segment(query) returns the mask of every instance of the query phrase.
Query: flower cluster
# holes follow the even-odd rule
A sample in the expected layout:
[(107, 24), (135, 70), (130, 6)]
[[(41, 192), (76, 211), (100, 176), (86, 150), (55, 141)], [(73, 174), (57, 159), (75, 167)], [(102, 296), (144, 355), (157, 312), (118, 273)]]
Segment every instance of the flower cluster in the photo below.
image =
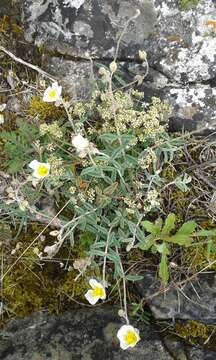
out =
[(40, 131), (41, 135), (44, 135), (49, 134), (51, 137), (59, 139), (62, 139), (63, 135), (62, 131), (59, 126), (57, 122), (56, 121), (51, 124), (45, 124), (45, 123), (40, 125)]
[(146, 200), (146, 204), (147, 203), (144, 210), (147, 212), (148, 212), (155, 208), (159, 208), (160, 206), (160, 194), (154, 189), (147, 192)]
[(151, 148), (147, 148), (142, 154), (142, 156), (139, 160), (138, 158), (138, 163), (141, 168), (141, 169), (145, 169), (149, 168), (149, 167), (157, 158), (155, 153)]

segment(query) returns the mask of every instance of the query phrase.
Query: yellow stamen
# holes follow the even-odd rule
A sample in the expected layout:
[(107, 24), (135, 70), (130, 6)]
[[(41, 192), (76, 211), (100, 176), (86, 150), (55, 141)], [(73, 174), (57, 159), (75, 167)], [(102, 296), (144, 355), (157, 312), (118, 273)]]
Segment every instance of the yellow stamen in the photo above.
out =
[(38, 166), (37, 171), (39, 175), (43, 177), (44, 176), (48, 175), (49, 171), (48, 167), (46, 165), (42, 165), (42, 164)]
[(103, 297), (105, 294), (104, 289), (101, 287), (97, 287), (93, 289), (93, 296), (96, 297), (96, 296)]
[(57, 96), (57, 92), (56, 89), (51, 89), (49, 92), (49, 97), (53, 98)]
[(129, 330), (125, 336), (125, 340), (128, 345), (131, 345), (136, 343), (138, 339), (136, 333), (133, 331)]

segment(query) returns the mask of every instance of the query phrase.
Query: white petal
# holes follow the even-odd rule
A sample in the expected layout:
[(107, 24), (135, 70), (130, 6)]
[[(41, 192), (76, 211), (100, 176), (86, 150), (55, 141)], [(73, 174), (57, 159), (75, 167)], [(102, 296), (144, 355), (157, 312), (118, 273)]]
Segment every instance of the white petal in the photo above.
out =
[(36, 160), (35, 160), (31, 161), (31, 163), (29, 165), (30, 168), (34, 170), (38, 167), (39, 162)]
[(59, 97), (61, 96), (62, 88), (62, 86), (59, 86), (57, 82), (56, 82), (52, 84), (52, 89), (55, 89), (56, 90)]
[(2, 114), (0, 114), (0, 125), (3, 124), (4, 124), (4, 115)]
[(4, 104), (1, 104), (0, 107), (0, 112), (3, 112), (5, 110), (6, 106), (5, 102)]
[(50, 85), (45, 91), (43, 97), (43, 101), (46, 102), (50, 101), (49, 93), (51, 89)]
[(82, 151), (87, 148), (89, 147), (89, 143), (88, 139), (86, 139), (80, 134), (76, 135), (72, 138), (72, 144), (77, 150)]
[(32, 176), (38, 179), (39, 179), (43, 178), (38, 174), (38, 172), (36, 168), (32, 174)]
[(125, 350), (129, 348), (131, 346), (129, 345), (125, 342), (121, 340), (120, 341), (120, 345), (121, 349)]
[(131, 325), (124, 325), (118, 330), (117, 335), (118, 339), (120, 340), (126, 335), (128, 330), (129, 330), (128, 327), (129, 326)]
[(104, 291), (104, 296), (101, 296), (100, 299), (105, 300), (106, 298), (106, 293), (104, 288), (103, 287)]
[(93, 292), (92, 290), (88, 290), (86, 294), (85, 292), (85, 295), (84, 295), (87, 300), (91, 305), (95, 305), (96, 303), (99, 299), (99, 297), (97, 296), (93, 296)]
[(89, 282), (89, 284), (93, 289), (100, 286), (101, 285), (98, 281), (94, 279), (90, 279)]

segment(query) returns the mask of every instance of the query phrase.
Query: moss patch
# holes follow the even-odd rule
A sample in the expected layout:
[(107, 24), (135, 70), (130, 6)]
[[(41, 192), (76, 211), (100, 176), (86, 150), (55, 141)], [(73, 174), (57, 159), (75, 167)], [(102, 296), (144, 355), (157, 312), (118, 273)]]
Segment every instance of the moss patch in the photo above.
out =
[[(55, 259), (40, 261), (34, 250), (40, 251), (44, 248), (46, 244), (52, 244), (55, 239), (47, 234), (44, 242), (39, 241), (25, 253), (9, 273), (4, 278), (2, 292), (2, 300), (6, 310), (3, 318), (0, 322), (0, 325), (3, 325), (10, 315), (23, 316), (29, 315), (33, 312), (43, 309), (53, 312), (58, 313), (71, 307), (74, 303), (71, 298), (84, 302), (84, 294), (89, 287), (88, 282), (89, 277), (96, 276), (95, 269), (89, 267), (84, 277), (80, 276), (77, 280), (75, 280), (79, 272), (73, 268), (73, 263), (75, 259), (86, 256), (84, 252), (80, 253), (75, 247), (71, 253), (67, 246), (61, 248)], [(4, 272), (10, 267), (23, 252), (37, 235), (39, 230), (36, 225), (37, 232), (33, 228), (25, 234), (19, 237), (18, 241), (15, 246), (17, 250), (13, 253), (11, 246), (2, 248), (2, 253), (4, 257)]]
[(41, 123), (46, 122), (58, 120), (61, 118), (66, 118), (67, 116), (64, 109), (61, 107), (57, 107), (53, 104), (51, 103), (47, 103), (42, 100), (41, 97), (35, 96), (33, 96), (30, 102), (28, 111), (31, 116), (33, 117), (37, 117)]
[(175, 327), (175, 333), (179, 336), (184, 339), (188, 342), (193, 345), (199, 345), (203, 346), (207, 348), (216, 349), (216, 326), (214, 325), (208, 325), (198, 321), (192, 320), (184, 322), (178, 322)]
[(199, 1), (200, 0), (180, 0), (179, 3), (180, 9), (186, 11), (184, 10), (188, 10), (198, 5)]

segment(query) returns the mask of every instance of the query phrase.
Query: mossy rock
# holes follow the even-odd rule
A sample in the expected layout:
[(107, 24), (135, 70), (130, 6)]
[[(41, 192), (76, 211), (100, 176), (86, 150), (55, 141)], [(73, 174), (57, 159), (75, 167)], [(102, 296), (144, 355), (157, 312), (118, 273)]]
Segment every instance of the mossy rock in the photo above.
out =
[(210, 349), (216, 349), (216, 334), (215, 336), (216, 329), (216, 325), (208, 325), (198, 321), (192, 320), (184, 322), (177, 322), (175, 326), (175, 332), (179, 337), (184, 339), (187, 342), (193, 345), (200, 345)]
[(30, 102), (28, 111), (29, 113), (32, 117), (36, 117), (39, 121), (41, 123), (45, 122), (49, 122), (61, 119), (62, 118), (67, 118), (67, 116), (65, 110), (61, 107), (56, 107), (53, 103), (49, 103), (45, 102), (40, 98), (42, 97), (34, 96), (33, 96)]
[(79, 272), (73, 268), (73, 260), (86, 256), (83, 250), (74, 248), (70, 254), (68, 246), (62, 247), (54, 259), (46, 259), (41, 261), (36, 254), (38, 251), (42, 251), (46, 244), (51, 244), (55, 240), (47, 233), (45, 233), (46, 238), (43, 242), (39, 241), (29, 248), (24, 255), (25, 250), (31, 244), (33, 240), (41, 230), (40, 226), (35, 225), (28, 232), (21, 235), (18, 239), (18, 245), (17, 250), (13, 253), (11, 244), (3, 246), (4, 262), (4, 269), (8, 269), (12, 266), (11, 270), (6, 274), (3, 281), (2, 300), (6, 310), (5, 315), (0, 323), (2, 326), (9, 316), (25, 316), (42, 309), (46, 309), (51, 312), (58, 313), (68, 309), (77, 301), (85, 301), (84, 295), (89, 286), (88, 278), (97, 276), (94, 267), (90, 266), (85, 273), (85, 277), (79, 276)]

